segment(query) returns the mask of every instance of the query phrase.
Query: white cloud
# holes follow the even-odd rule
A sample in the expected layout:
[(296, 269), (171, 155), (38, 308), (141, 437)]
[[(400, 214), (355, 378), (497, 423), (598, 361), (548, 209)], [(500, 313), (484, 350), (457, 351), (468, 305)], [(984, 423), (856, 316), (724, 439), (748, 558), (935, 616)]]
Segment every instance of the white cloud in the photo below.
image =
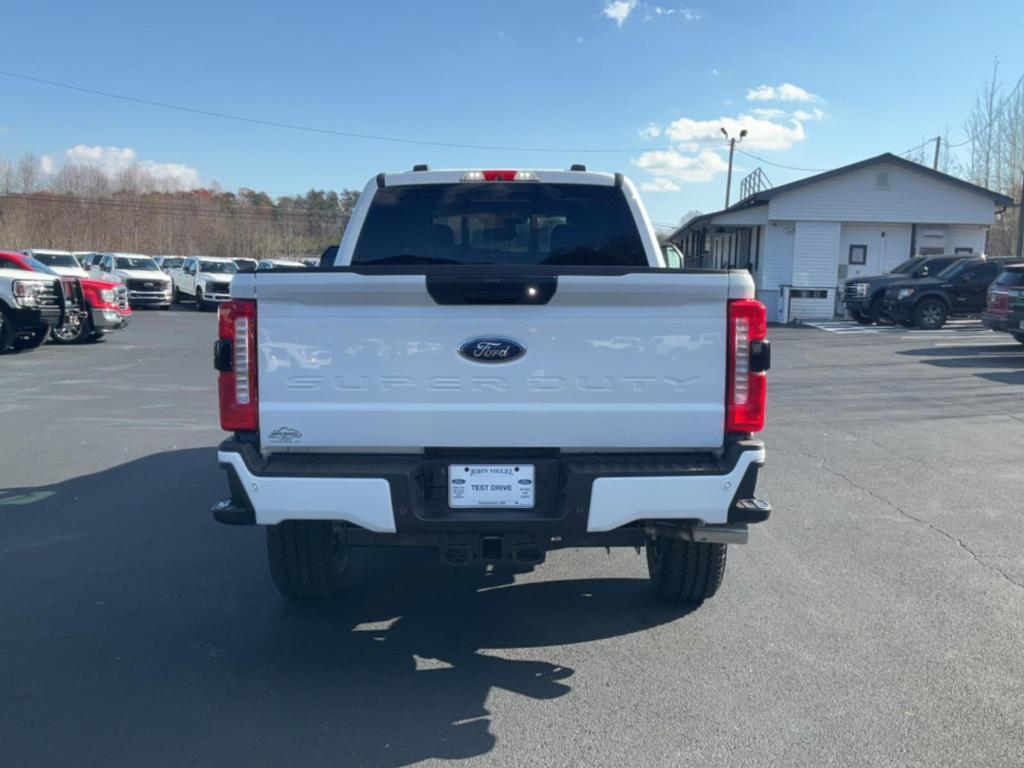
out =
[(713, 76), (720, 76), (720, 70), (714, 68), (708, 71)]
[(706, 182), (711, 180), (718, 174), (727, 170), (727, 163), (715, 150), (704, 149), (693, 155), (686, 155), (676, 150), (658, 150), (644, 153), (632, 161), (634, 165), (654, 177), (654, 183), (664, 184), (664, 180), (670, 183), (681, 182)]
[(54, 158), (50, 155), (43, 155), (40, 159), (40, 169), (44, 175), (52, 175), (56, 170), (56, 163)]
[(654, 16), (670, 16), (677, 15), (687, 22), (694, 22), (702, 19), (702, 12), (692, 9), (683, 7), (669, 8), (655, 5), (650, 9)]
[(641, 182), (641, 191), (648, 192), (677, 192), (682, 190), (675, 182), (665, 177), (658, 177), (651, 181), (645, 181)]
[(789, 83), (784, 83), (777, 86), (763, 85), (748, 90), (746, 96), (747, 101), (772, 101), (805, 102), (819, 101), (819, 97), (796, 85)]
[(657, 123), (651, 122), (645, 128), (638, 130), (639, 136), (645, 140), (652, 140), (659, 137), (663, 134), (663, 129)]
[(134, 165), (157, 180), (175, 183), (186, 189), (190, 189), (199, 186), (199, 175), (196, 169), (187, 165), (176, 163), (159, 163), (152, 160), (139, 160), (135, 149), (129, 148), (78, 145), (65, 151), (66, 162), (75, 164), (92, 166), (112, 176), (117, 174)]
[(608, 0), (602, 12), (604, 16), (616, 22), (617, 26), (621, 27), (635, 8), (637, 4), (637, 0)]
[(659, 138), (668, 143), (668, 147), (641, 153), (631, 161), (633, 165), (652, 177), (640, 184), (644, 191), (675, 191), (681, 184), (708, 182), (727, 171), (726, 152), (726, 137), (722, 135), (722, 128), (733, 138), (745, 131), (741, 147), (754, 151), (784, 150), (807, 139), (805, 123), (826, 119), (827, 113), (820, 107), (791, 110), (765, 106), (752, 108), (739, 114), (706, 120), (681, 117), (667, 124), (652, 123), (637, 132), (646, 140)]
[(811, 121), (819, 121), (825, 118), (826, 114), (821, 108), (815, 108), (810, 112), (803, 110), (797, 110), (792, 113), (792, 119), (804, 122)]
[(713, 120), (695, 120), (688, 118), (680, 118), (669, 124), (665, 130), (665, 135), (674, 142), (681, 144), (686, 148), (723, 141), (721, 130), (724, 127), (730, 136), (738, 137), (742, 130), (747, 130), (747, 135), (744, 139), (744, 145), (753, 149), (776, 150), (786, 149), (807, 137), (802, 122), (795, 120), (781, 123), (747, 114), (741, 114), (735, 117), (723, 117)]

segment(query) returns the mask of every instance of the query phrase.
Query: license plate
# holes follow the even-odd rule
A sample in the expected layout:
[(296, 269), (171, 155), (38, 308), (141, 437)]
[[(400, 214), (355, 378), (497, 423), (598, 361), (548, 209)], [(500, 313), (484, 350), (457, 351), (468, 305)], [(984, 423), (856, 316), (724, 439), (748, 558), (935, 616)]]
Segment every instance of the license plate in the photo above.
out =
[(535, 495), (534, 465), (518, 464), (486, 465), (474, 465), (458, 464), (449, 466), (449, 507), (454, 508), (483, 508), (494, 507), (533, 508)]

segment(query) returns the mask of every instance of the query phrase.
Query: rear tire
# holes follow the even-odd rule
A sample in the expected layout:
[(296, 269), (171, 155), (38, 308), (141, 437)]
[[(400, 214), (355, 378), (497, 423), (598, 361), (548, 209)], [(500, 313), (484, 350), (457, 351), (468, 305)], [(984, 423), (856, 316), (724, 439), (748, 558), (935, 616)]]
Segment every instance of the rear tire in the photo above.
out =
[(947, 315), (947, 310), (944, 303), (936, 299), (924, 299), (915, 307), (913, 315), (913, 324), (918, 328), (924, 330), (938, 330), (944, 325)]
[(338, 578), (347, 565), (347, 552), (334, 533), (332, 523), (328, 521), (286, 521), (267, 528), (267, 550), (272, 580), (280, 593), (289, 599), (296, 600), (321, 599), (330, 597), (336, 593)]
[(675, 604), (690, 604), (695, 607), (714, 596), (722, 583), (726, 564), (727, 544), (688, 542), (664, 536), (658, 536), (647, 541), (646, 552), (652, 590), (658, 598)]

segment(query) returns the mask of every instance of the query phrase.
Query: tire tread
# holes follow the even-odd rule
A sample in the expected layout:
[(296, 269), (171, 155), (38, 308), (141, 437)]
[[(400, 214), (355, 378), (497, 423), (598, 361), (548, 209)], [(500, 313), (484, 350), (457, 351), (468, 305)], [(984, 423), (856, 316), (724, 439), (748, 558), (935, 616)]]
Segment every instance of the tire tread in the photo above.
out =
[(718, 543), (690, 542), (660, 536), (648, 542), (648, 549), (656, 548), (660, 557), (661, 569), (654, 568), (652, 558), (648, 558), (652, 587), (655, 593), (660, 598), (673, 603), (687, 603), (699, 605), (716, 594), (724, 577), (728, 545)]
[(288, 598), (299, 600), (331, 597), (335, 591), (335, 573), (333, 551), (333, 533), (331, 523), (327, 521), (286, 521), (267, 528), (267, 550), (272, 580), (279, 591)]

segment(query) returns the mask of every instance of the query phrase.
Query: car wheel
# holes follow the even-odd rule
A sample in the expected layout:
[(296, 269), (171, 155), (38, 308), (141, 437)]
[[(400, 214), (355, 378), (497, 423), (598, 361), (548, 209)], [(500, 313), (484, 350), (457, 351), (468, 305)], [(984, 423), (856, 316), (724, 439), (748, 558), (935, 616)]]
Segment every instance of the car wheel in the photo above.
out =
[(178, 288), (174, 285), (172, 285), (172, 291), (171, 304), (179, 304), (181, 300), (181, 296)]
[(268, 559), (272, 579), (280, 594), (294, 600), (303, 600), (331, 597), (336, 591), (339, 577), (348, 565), (348, 550), (334, 533), (332, 523), (328, 521), (286, 521), (266, 529)]
[(197, 311), (202, 312), (206, 310), (206, 304), (203, 295), (202, 290), (197, 288), (195, 294), (195, 307)]
[(83, 315), (76, 315), (62, 325), (51, 329), (50, 334), (51, 340), (58, 344), (64, 344), (79, 343), (88, 338), (91, 332), (91, 319), (88, 314)]
[(858, 324), (865, 325), (869, 325), (873, 322), (869, 314), (858, 311), (854, 311), (852, 314), (853, 318)]
[(947, 315), (947, 311), (944, 303), (936, 299), (923, 299), (915, 308), (913, 315), (913, 322), (916, 327), (923, 330), (935, 330), (939, 329), (944, 325)]
[(15, 336), (14, 327), (7, 315), (6, 310), (0, 307), (0, 354), (6, 353), (12, 348)]
[(646, 555), (652, 591), (661, 599), (670, 602), (698, 605), (715, 595), (722, 582), (726, 564), (727, 544), (682, 541), (668, 536), (657, 536), (647, 540)]
[(37, 348), (44, 343), (50, 330), (44, 326), (33, 330), (16, 338), (13, 343), (13, 348), (19, 350), (29, 350)]

